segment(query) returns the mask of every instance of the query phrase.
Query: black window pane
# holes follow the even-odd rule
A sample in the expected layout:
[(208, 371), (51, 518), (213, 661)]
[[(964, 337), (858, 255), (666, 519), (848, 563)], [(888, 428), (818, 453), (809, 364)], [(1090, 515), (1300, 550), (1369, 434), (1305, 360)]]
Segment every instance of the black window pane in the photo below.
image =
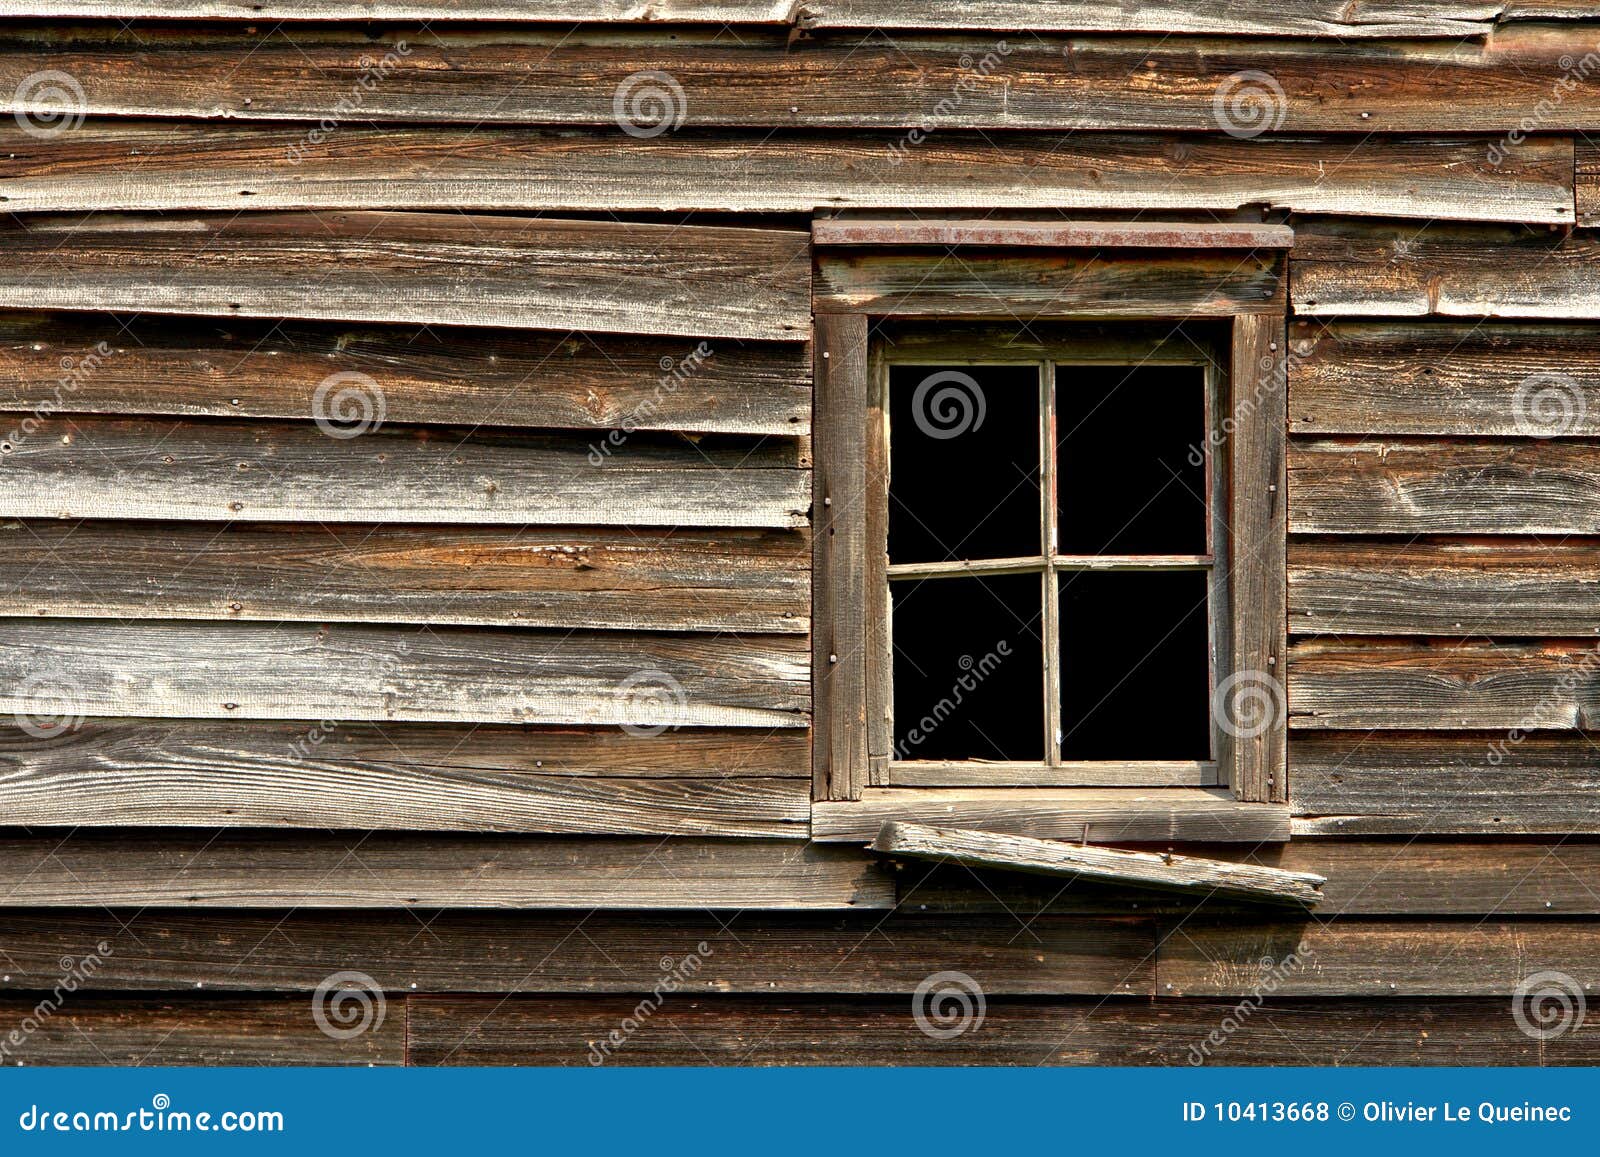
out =
[(1206, 552), (1205, 383), (1201, 366), (1087, 366), (1059, 365), (1056, 370), (1057, 495), (1060, 551), (1069, 554), (1202, 554)]
[(892, 582), (893, 614), (894, 760), (1042, 760), (1044, 756), (1043, 660), (1040, 634), (1042, 627), (1042, 577), (1036, 574)]
[(1071, 573), (1060, 575), (1063, 758), (1067, 760), (1210, 759), (1208, 628), (1207, 592), (1209, 576), (1202, 572), (1142, 572)]
[(1039, 370), (1032, 366), (893, 366), (890, 371), (890, 470), (889, 555), (893, 563), (1035, 556), (1041, 553)]

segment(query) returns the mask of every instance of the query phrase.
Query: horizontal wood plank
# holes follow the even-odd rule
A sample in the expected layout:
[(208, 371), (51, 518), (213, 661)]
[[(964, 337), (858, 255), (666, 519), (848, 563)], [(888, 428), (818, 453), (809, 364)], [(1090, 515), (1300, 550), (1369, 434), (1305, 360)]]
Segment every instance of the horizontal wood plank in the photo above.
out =
[(8, 645), (0, 654), (0, 712), (67, 721), (93, 714), (188, 718), (494, 722), (631, 726), (646, 729), (692, 726), (805, 727), (809, 709), (809, 662), (805, 638), (788, 635), (722, 636), (291, 624), (10, 620), (4, 623)]
[(1523, 438), (1494, 441), (1328, 439), (1292, 439), (1288, 454), (1289, 524), (1290, 533), (1357, 535), (1461, 534), (1465, 535), (1590, 534), (1600, 531), (1600, 466), (1590, 445), (1578, 440)]
[(804, 634), (810, 621), (809, 546), (805, 533), (754, 531), (551, 530), (232, 525), (26, 522), (0, 521), (0, 615), (48, 617), (400, 623)]
[(1228, 791), (1188, 788), (1136, 790), (1118, 789), (986, 789), (868, 788), (859, 801), (817, 801), (812, 812), (813, 838), (823, 841), (871, 843), (885, 822), (927, 823), (1044, 838), (1059, 838), (1097, 842), (1169, 842), (1174, 840), (1273, 841), (1287, 837), (1288, 810), (1280, 805), (1238, 803)]
[(515, 909), (886, 909), (894, 906), (893, 882), (866, 852), (797, 840), (579, 837), (362, 832), (86, 828), (68, 833), (12, 830), (0, 831), (0, 860), (6, 882), (0, 900), (7, 905), (43, 905), (58, 909), (125, 905), (143, 909), (204, 908), (384, 909), (389, 908)]
[(179, 314), (564, 329), (720, 338), (803, 339), (809, 331), (806, 234), (787, 230), (417, 213), (340, 212), (309, 214), (250, 213), (197, 218), (42, 218), (0, 229), (0, 306), (29, 309), (98, 310)]
[(1217, 249), (1291, 249), (1294, 231), (1286, 225), (1254, 223), (1035, 220), (972, 215), (934, 217), (849, 213), (821, 217), (812, 224), (813, 244), (819, 247), (873, 247), (903, 245), (928, 247), (985, 246), (1038, 248)]
[[(420, 523), (674, 526), (801, 527), (809, 521), (810, 478), (796, 440), (753, 441), (729, 435), (694, 441), (642, 433), (610, 439), (583, 435), (431, 429), (373, 424), (350, 409), (351, 423), (219, 422), (197, 419), (47, 418), (19, 428), (19, 438), (0, 447), (0, 517), (347, 523), (406, 522)], [(362, 414), (375, 415), (378, 395), (358, 382)]]
[(640, 138), (603, 131), (400, 125), (375, 129), (348, 125), (312, 144), (303, 129), (266, 124), (127, 123), (95, 119), (67, 134), (38, 136), (0, 124), (0, 205), (13, 212), (112, 210), (452, 209), (469, 211), (810, 212), (817, 208), (1128, 210), (1231, 210), (1260, 205), (1294, 212), (1559, 223), (1572, 221), (1574, 170), (1570, 140), (1536, 137), (1494, 167), (1485, 160), (1493, 139), (1403, 137), (1350, 141), (1328, 139), (1014, 134), (1000, 141), (972, 132), (942, 132), (915, 148), (893, 132), (739, 134), (691, 129)]
[[(382, 395), (382, 420), (392, 423), (642, 430), (803, 435), (810, 429), (810, 354), (806, 344), (724, 341), (405, 326), (344, 327), (327, 324), (27, 313), (0, 313), (0, 412), (279, 418), (360, 418), (360, 407), (340, 405), (339, 388), (360, 387)], [(0, 436), (20, 422), (0, 418)]]

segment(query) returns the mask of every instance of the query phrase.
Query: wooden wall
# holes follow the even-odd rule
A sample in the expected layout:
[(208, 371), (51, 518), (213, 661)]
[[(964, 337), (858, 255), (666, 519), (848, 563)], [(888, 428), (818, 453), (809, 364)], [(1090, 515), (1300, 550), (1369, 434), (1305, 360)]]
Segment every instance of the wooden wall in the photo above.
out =
[[(492, 0), (0, 0), (0, 464), (0, 956), (0, 1030), (34, 1015), (24, 1063), (582, 1063), (689, 954), (700, 968), (606, 1063), (1190, 1063), (1211, 1032), (1272, 985), (1207, 1063), (1597, 1063), (1592, 1029), (1541, 1039), (1518, 1030), (1511, 995), (1542, 971), (1592, 985), (1600, 947), (1600, 772), (1591, 722), (1600, 707), (1600, 256), (1597, 244), (1600, 10), (1576, 0), (1500, 3), (909, 4), (896, 0), (513, 4)], [(854, 846), (810, 844), (811, 217), (851, 208), (1155, 219), (1287, 220), (1297, 233), (1288, 264), (1290, 841), (1281, 846), (1194, 849), (1326, 874), (1326, 903), (1309, 918), (877, 861)], [(983, 1026), (944, 1041), (917, 1030), (912, 994), (946, 970), (968, 974), (987, 1001)], [(320, 985), (362, 972), (387, 1010), (361, 1033), (330, 1036), (311, 1014)], [(97, 963), (65, 1006), (40, 1020), (38, 1000), (91, 955)]]

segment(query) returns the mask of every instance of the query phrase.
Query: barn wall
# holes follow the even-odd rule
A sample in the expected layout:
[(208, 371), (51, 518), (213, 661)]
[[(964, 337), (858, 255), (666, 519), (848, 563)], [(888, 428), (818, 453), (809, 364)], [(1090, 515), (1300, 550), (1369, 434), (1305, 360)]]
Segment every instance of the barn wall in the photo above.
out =
[[(841, 4), (707, 6), (684, 0), (576, 28), (525, 23), (525, 6), (461, 0), (440, 23), (436, 5), (364, 2), (20, 0), (0, 5), (0, 192), (11, 215), (0, 231), (0, 609), (0, 727), (1, 1025), (25, 1017), (75, 959), (81, 990), (7, 1059), (35, 1063), (592, 1063), (593, 1046), (692, 955), (694, 975), (607, 1063), (1186, 1063), (1244, 997), (1269, 1001), (1203, 1060), (1219, 1063), (1596, 1063), (1592, 1032), (1539, 1041), (1516, 1028), (1509, 994), (1545, 969), (1591, 984), (1600, 947), (1595, 756), (1600, 305), (1595, 88), (1586, 70), (1600, 27), (1583, 5), (1182, 6)], [(871, 859), (856, 846), (810, 844), (811, 214), (858, 208), (1289, 222), (1290, 844), (1186, 849), (1325, 874), (1327, 898), (1315, 918)], [(917, 1030), (911, 996), (930, 973), (970, 974), (988, 1000), (984, 1027), (944, 1041)], [(343, 1040), (319, 1029), (307, 1001), (328, 975), (367, 972), (389, 1010), (370, 1030)], [(28, 100), (43, 60), (82, 89), (65, 126)], [(1218, 94), (1268, 76), (1263, 127)], [(622, 97), (643, 83), (677, 124), (659, 132)], [(557, 3), (552, 21), (596, 16), (590, 5)]]

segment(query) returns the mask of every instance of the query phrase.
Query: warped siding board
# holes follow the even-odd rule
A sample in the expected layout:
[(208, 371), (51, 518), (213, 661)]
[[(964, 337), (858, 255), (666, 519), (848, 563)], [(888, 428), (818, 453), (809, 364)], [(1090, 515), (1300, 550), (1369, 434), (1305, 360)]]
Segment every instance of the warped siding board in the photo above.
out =
[[(351, 328), (328, 325), (30, 313), (0, 314), (0, 411), (116, 414), (305, 419), (342, 416), (338, 389), (357, 385), (382, 392), (383, 420), (391, 423), (596, 429), (623, 428), (742, 434), (805, 435), (810, 427), (810, 352), (805, 344), (706, 341), (703, 356), (694, 340), (404, 326)], [(338, 373), (368, 377), (336, 380), (318, 405), (318, 387)], [(17, 425), (0, 417), (0, 433)]]
[(1349, 322), (1317, 323), (1301, 321), (1291, 326), (1290, 430), (1298, 435), (1381, 435), (1518, 436), (1558, 431), (1567, 436), (1600, 436), (1600, 327), (1567, 325), (1404, 322)]
[(1300, 729), (1389, 729), (1460, 730), (1466, 729), (1589, 730), (1600, 721), (1600, 642), (1579, 640), (1534, 644), (1468, 641), (1457, 642), (1301, 640), (1289, 648), (1289, 727)]
[[(1382, 735), (1336, 732), (1297, 735), (1291, 751), (1296, 785), (1293, 802), (1295, 834), (1359, 835), (1600, 834), (1600, 754), (1587, 736), (1499, 732), (1454, 736), (1396, 733)], [(1559, 861), (1529, 865), (1530, 882), (1559, 873)]]
[(1308, 924), (1237, 922), (1226, 925), (1189, 921), (1164, 933), (1159, 951), (1158, 978), (1160, 993), (1175, 996), (1245, 996), (1257, 990), (1270, 971), (1274, 997), (1323, 996), (1407, 997), (1412, 996), (1511, 996), (1531, 973), (1552, 969), (1565, 973), (1586, 990), (1600, 980), (1600, 922), (1478, 922), (1318, 921)]
[(61, 973), (60, 959), (104, 940), (113, 950), (83, 987), (92, 990), (312, 991), (332, 972), (363, 971), (387, 992), (649, 993), (667, 972), (682, 974), (680, 1000), (696, 993), (910, 993), (931, 973), (957, 968), (973, 977), (988, 995), (1154, 995), (1156, 937), (1152, 921), (1043, 918), (1022, 931), (1004, 916), (930, 919), (875, 913), (828, 915), (740, 913), (727, 919), (703, 912), (594, 914), (380, 913), (82, 913), (5, 909), (0, 941), (6, 962), (0, 989), (49, 989)]
[(812, 811), (812, 837), (818, 841), (870, 843), (886, 821), (918, 822), (1036, 837), (1095, 842), (1243, 841), (1268, 842), (1287, 838), (1288, 810), (1285, 806), (1238, 802), (1229, 791), (1194, 788), (1150, 789), (1038, 789), (978, 788), (971, 789), (867, 788), (859, 801), (815, 801)]
[[(1287, 133), (1503, 133), (1517, 127), (1541, 101), (1555, 105), (1539, 127), (1546, 134), (1588, 129), (1600, 111), (1600, 96), (1579, 83), (1559, 101), (1549, 100), (1568, 63), (1593, 50), (1592, 31), (1580, 25), (1531, 24), (1498, 28), (1493, 38), (1404, 43), (1109, 36), (1077, 38), (1031, 36), (1002, 52), (992, 38), (921, 34), (872, 39), (849, 33), (794, 40), (785, 29), (749, 29), (732, 39), (713, 29), (660, 32), (625, 30), (461, 30), (425, 38), (406, 31), (363, 36), (339, 29), (296, 29), (292, 40), (269, 31), (198, 31), (180, 26), (12, 28), (0, 44), (0, 112), (38, 113), (50, 106), (28, 103), (22, 81), (37, 69), (41, 38), (49, 40), (53, 68), (73, 74), (85, 92), (84, 114), (107, 116), (320, 121), (360, 90), (360, 119), (367, 121), (609, 126), (617, 123), (616, 92), (641, 72), (667, 72), (684, 94), (671, 100), (674, 119), (687, 126), (1104, 130), (1214, 132), (1221, 128), (1214, 99), (1233, 73), (1266, 71), (1284, 94), (1271, 129)], [(995, 58), (987, 73), (973, 65), (984, 52)], [(1266, 126), (1246, 117), (1244, 131)]]
[(402, 522), (515, 525), (801, 527), (808, 523), (811, 481), (796, 440), (713, 436), (701, 441), (643, 432), (603, 444), (592, 435), (377, 426), (351, 437), (360, 426), (345, 424), (330, 435), (313, 423), (55, 417), (39, 421), (2, 459), (7, 484), (0, 491), (0, 517), (350, 523)]
[(972, 248), (953, 254), (942, 246), (927, 251), (867, 254), (839, 250), (818, 255), (813, 300), (818, 311), (865, 313), (877, 316), (1000, 318), (1023, 322), (1047, 317), (1193, 317), (1282, 312), (1284, 299), (1283, 256), (1267, 251), (1128, 255), (1110, 251), (1048, 252)]
[[(666, 1002), (643, 1029), (601, 1058), (608, 1065), (1143, 1065), (1303, 1066), (1308, 1065), (1590, 1065), (1600, 1058), (1600, 1034), (1573, 1032), (1544, 1042), (1518, 1030), (1504, 998), (1273, 1001), (1240, 1018), (1237, 1000), (1038, 999), (1002, 998), (987, 1001), (983, 1028), (940, 1041), (921, 1031), (904, 999), (816, 999), (697, 996)], [(462, 995), (409, 997), (410, 1063), (422, 1065), (591, 1065), (591, 1049), (636, 1010), (636, 997), (499, 997)], [(1207, 1057), (1198, 1050), (1232, 1015), (1240, 1027)]]
[(141, 829), (87, 829), (65, 834), (0, 830), (0, 864), (5, 870), (7, 904), (68, 907), (369, 909), (406, 908), (518, 909), (888, 909), (894, 906), (893, 883), (873, 858), (860, 851), (794, 840), (456, 835), (421, 833)]
[(1336, 540), (1296, 541), (1289, 546), (1289, 606), (1291, 631), (1303, 635), (1400, 635), (1537, 637), (1580, 637), (1594, 634), (1600, 619), (1600, 546), (1591, 540), (1485, 542), (1481, 541), (1383, 542)]
[(1536, 534), (1585, 535), (1600, 531), (1600, 464), (1589, 442), (1526, 438), (1493, 441), (1328, 439), (1291, 439), (1288, 461), (1290, 533), (1350, 535), (1519, 535)]
[(810, 618), (809, 543), (806, 533), (767, 531), (552, 530), (296, 526), (0, 521), (0, 615), (70, 618), (189, 619), (394, 623), (805, 634)]
[(0, 654), (0, 713), (23, 712), (50, 717), (109, 715), (191, 718), (494, 722), (655, 727), (711, 726), (805, 728), (809, 717), (809, 651), (803, 636), (720, 636), (445, 627), (416, 629), (345, 625), (10, 620), (5, 622), (7, 646)]
[[(129, 996), (102, 998), (82, 994), (69, 996), (51, 1016), (35, 1017), (38, 996), (0, 998), (0, 1017), (15, 1026), (32, 1017), (40, 1026), (10, 1050), (11, 1063), (57, 1066), (400, 1066), (407, 1062), (407, 1023), (402, 1008), (390, 1008), (364, 1032), (339, 1040), (320, 1029), (305, 999), (280, 997), (214, 999), (192, 994), (181, 1000), (140, 999)], [(286, 1115), (288, 1129), (293, 1129), (293, 1112)], [(80, 954), (94, 945), (79, 945)]]
[(313, 146), (300, 129), (270, 125), (143, 124), (96, 120), (65, 134), (40, 137), (0, 124), (0, 204), (13, 213), (93, 210), (390, 209), (812, 212), (817, 207), (1163, 210), (1226, 210), (1262, 205), (1291, 211), (1442, 219), (1571, 222), (1575, 169), (1570, 139), (1536, 138), (1493, 167), (1484, 159), (1493, 139), (1387, 138), (1353, 142), (1280, 138), (1016, 135), (999, 142), (978, 133), (940, 133), (912, 149), (895, 133), (733, 135), (690, 130), (641, 139), (604, 132), (429, 126), (345, 127)]
[(804, 339), (809, 332), (808, 234), (786, 230), (432, 213), (339, 212), (294, 214), (269, 213), (187, 218), (40, 218), (0, 230), (0, 306), (29, 309), (88, 310), (582, 330), (721, 338)]

